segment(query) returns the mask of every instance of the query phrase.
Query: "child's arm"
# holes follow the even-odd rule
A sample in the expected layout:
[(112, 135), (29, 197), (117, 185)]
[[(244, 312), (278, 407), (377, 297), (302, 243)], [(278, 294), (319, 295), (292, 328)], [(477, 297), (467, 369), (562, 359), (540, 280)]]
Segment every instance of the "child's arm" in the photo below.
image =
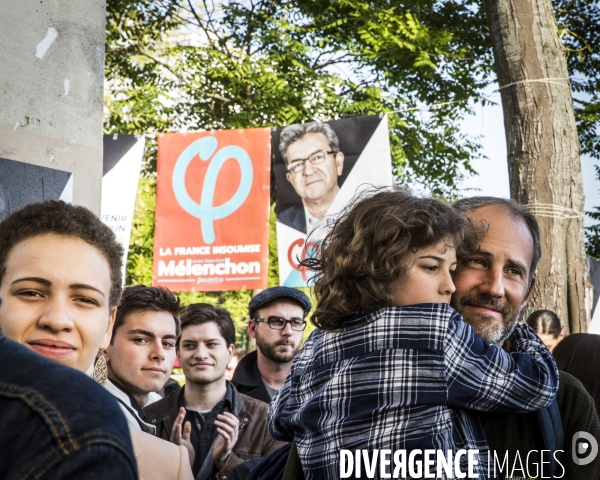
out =
[(499, 345), (491, 345), (475, 334), (473, 327), (466, 323), (458, 313), (454, 312), (449, 321), (449, 330), (444, 347), (448, 394), (448, 405), (480, 411), (514, 413), (539, 410), (549, 405), (556, 395), (558, 388), (558, 370), (551, 354), (529, 326), (518, 322), (510, 338), (512, 353), (507, 353)]

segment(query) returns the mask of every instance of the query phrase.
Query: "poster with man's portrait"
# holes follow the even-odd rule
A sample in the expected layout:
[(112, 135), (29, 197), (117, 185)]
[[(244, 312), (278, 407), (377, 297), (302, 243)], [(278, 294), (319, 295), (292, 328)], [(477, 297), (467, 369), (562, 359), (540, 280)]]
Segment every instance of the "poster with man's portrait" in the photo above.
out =
[(350, 118), (325, 122), (310, 122), (275, 128), (271, 137), (271, 148), (276, 190), (277, 235), (280, 284), (291, 287), (307, 286), (311, 274), (297, 265), (308, 255), (317, 254), (319, 243), (339, 214), (355, 195), (366, 188), (392, 185), (392, 169), (387, 117), (377, 115)]

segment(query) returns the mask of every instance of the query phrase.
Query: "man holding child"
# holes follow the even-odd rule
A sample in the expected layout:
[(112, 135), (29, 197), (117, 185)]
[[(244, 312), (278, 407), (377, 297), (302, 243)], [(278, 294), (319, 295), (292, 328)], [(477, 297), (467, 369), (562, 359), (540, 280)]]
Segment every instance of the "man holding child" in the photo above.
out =
[[(286, 383), (271, 405), (269, 416), (271, 434), (278, 440), (295, 441), (306, 479), (338, 478), (340, 450), (405, 450), (478, 451), (477, 474), (485, 479), (487, 462), (487, 442), (476, 411), (515, 413), (538, 410), (552, 404), (558, 387), (558, 374), (552, 356), (529, 327), (519, 324), (509, 333), (513, 351), (509, 353), (475, 335), (475, 331), (448, 304), (455, 288), (451, 277), (459, 262), (469, 258), (477, 249), (486, 225), (469, 221), (466, 215), (434, 199), (417, 198), (401, 191), (387, 191), (358, 198), (343, 214), (323, 242), (321, 258), (307, 260), (306, 265), (317, 272), (315, 287), (317, 306), (313, 320), (321, 329), (314, 332), (297, 355)], [(457, 458), (465, 472), (467, 457)]]

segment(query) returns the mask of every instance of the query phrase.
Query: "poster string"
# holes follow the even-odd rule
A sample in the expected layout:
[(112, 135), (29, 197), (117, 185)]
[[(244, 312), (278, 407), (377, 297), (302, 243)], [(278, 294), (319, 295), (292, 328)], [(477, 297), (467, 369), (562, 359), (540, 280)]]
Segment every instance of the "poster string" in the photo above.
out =
[(567, 207), (551, 204), (534, 203), (525, 205), (525, 207), (535, 215), (540, 217), (544, 217), (562, 219), (583, 218), (583, 214), (573, 209)]
[(400, 113), (410, 111), (423, 110), (430, 109), (446, 105), (454, 104), (459, 103), (463, 103), (467, 100), (459, 100), (455, 101), (452, 101), (439, 103), (435, 104), (416, 107), (407, 108), (398, 110), (382, 112), (385, 114), (389, 114)]
[[(569, 78), (556, 78), (550, 77), (548, 78), (534, 79), (522, 80), (505, 85), (493, 91), (493, 93), (499, 92), (501, 90), (516, 85), (530, 83), (542, 83), (553, 84), (570, 88)], [(459, 103), (463, 103), (468, 100), (456, 100), (429, 105), (427, 105), (383, 112), (385, 114), (391, 114), (411, 111), (432, 109), (438, 107)], [(483, 97), (489, 97), (489, 95), (483, 95)], [(563, 83), (563, 81), (567, 81), (567, 83)]]
[(570, 89), (570, 84), (566, 83), (558, 82), (561, 81), (567, 81), (568, 83), (569, 78), (543, 78), (539, 79), (530, 79), (513, 82), (509, 84), (500, 87), (493, 92), (497, 92), (503, 89), (516, 85), (528, 83), (543, 83), (552, 84), (569, 87)]

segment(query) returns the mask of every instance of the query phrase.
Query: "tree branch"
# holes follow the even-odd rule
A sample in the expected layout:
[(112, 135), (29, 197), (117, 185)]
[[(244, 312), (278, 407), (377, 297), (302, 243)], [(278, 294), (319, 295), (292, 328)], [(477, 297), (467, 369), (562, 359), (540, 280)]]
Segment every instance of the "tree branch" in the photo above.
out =
[(177, 72), (172, 69), (165, 63), (139, 48), (136, 48), (138, 54), (147, 58), (166, 69), (172, 74), (180, 81), (185, 84), (189, 87), (195, 90), (200, 92), (203, 96), (223, 101), (224, 102), (230, 102), (231, 100), (216, 94), (210, 94), (200, 89), (196, 85), (192, 85), (184, 78)]
[(199, 27), (202, 28), (202, 23), (203, 23), (201, 19), (196, 12), (196, 11), (191, 2), (191, 0), (187, 0), (190, 10), (189, 9), (190, 12), (194, 17), (197, 20), (198, 24)]
[(254, 12), (255, 5), (251, 0), (251, 7), (248, 14), (247, 19), (247, 27), (246, 32), (244, 38), (242, 42), (242, 48), (247, 51), (245, 52), (250, 55), (251, 41), (251, 36), (253, 28), (252, 27), (252, 19)]
[(343, 59), (350, 56), (349, 52), (342, 55), (343, 56), (337, 57), (333, 56), (328, 60), (323, 63), (319, 64), (317, 64), (313, 63), (312, 69), (314, 70), (318, 70), (326, 67), (333, 64), (342, 63), (347, 63)]

